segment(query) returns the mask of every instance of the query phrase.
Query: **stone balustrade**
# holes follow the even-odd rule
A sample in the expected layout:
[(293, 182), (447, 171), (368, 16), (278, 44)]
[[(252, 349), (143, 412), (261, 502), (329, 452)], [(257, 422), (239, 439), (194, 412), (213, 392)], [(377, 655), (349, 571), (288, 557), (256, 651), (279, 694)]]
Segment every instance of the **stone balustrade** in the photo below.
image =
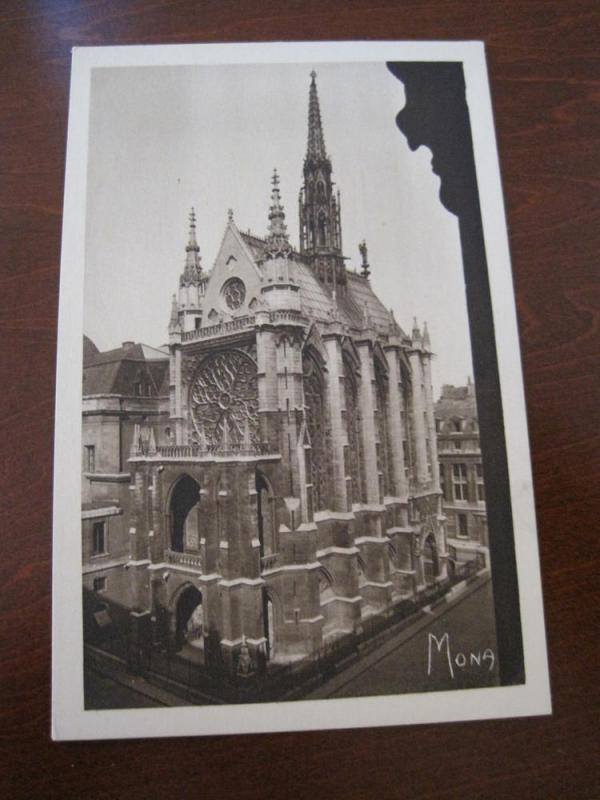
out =
[(161, 460), (166, 459), (195, 459), (245, 457), (273, 456), (277, 455), (268, 443), (247, 444), (243, 443), (237, 444), (230, 443), (225, 447), (218, 445), (210, 445), (202, 446), (193, 444), (187, 445), (158, 445), (151, 449), (145, 446), (138, 447), (132, 451), (132, 458), (140, 458)]
[(279, 557), (278, 552), (273, 554), (269, 554), (261, 557), (261, 571), (265, 571), (273, 569), (278, 565)]
[(189, 331), (182, 333), (182, 341), (184, 342), (210, 338), (236, 332), (248, 328), (253, 327), (255, 323), (255, 317), (252, 315), (248, 315), (225, 322), (222, 322), (209, 326)]
[(198, 571), (202, 571), (202, 560), (200, 554), (193, 554), (184, 552), (180, 552), (167, 549), (165, 552), (165, 558), (168, 563), (190, 568)]

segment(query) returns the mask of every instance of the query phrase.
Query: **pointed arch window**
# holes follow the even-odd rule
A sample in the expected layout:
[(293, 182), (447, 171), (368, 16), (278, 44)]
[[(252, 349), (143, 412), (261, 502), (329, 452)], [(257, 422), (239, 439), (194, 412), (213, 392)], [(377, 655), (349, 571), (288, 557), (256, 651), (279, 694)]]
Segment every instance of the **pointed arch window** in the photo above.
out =
[(388, 414), (388, 389), (386, 376), (382, 366), (379, 362), (375, 360), (375, 381), (377, 408), (376, 412), (377, 450), (377, 463), (379, 478), (380, 493), (381, 497), (392, 494), (393, 483), (391, 473), (391, 466), (392, 462), (391, 449), (387, 418)]
[(349, 504), (362, 502), (366, 496), (364, 465), (364, 459), (362, 449), (361, 426), (361, 419), (359, 403), (359, 392), (358, 379), (353, 365), (345, 354), (343, 359), (344, 367), (344, 385), (345, 419), (348, 444), (346, 449), (345, 468), (346, 477), (349, 482)]
[(327, 229), (326, 218), (324, 213), (320, 213), (318, 220), (318, 244), (322, 246), (326, 244)]
[(403, 450), (406, 478), (410, 483), (414, 478), (414, 448), (411, 403), (412, 385), (408, 371), (403, 368), (401, 369), (402, 383), (402, 408)]
[(303, 381), (306, 422), (310, 439), (310, 448), (307, 454), (307, 481), (312, 487), (312, 505), (314, 510), (320, 510), (326, 508), (329, 500), (331, 467), (330, 462), (330, 447), (325, 396), (325, 383), (323, 373), (314, 355), (309, 349), (303, 352)]

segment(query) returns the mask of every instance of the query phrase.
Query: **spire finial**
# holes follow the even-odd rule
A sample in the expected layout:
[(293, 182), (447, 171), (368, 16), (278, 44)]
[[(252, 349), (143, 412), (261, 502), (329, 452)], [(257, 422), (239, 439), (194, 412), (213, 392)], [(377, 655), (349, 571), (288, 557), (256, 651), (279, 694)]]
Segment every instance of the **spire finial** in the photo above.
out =
[(172, 295), (171, 314), (168, 329), (171, 334), (179, 330), (180, 330), (178, 310), (177, 300), (175, 294)]
[(327, 157), (324, 140), (320, 109), (316, 81), (316, 73), (313, 69), (311, 73), (311, 82), (309, 92), (309, 108), (308, 131), (307, 159), (317, 160), (325, 160)]
[(418, 325), (417, 316), (413, 317), (413, 325), (412, 336), (413, 340), (419, 340), (421, 339), (421, 335), (420, 330)]
[(200, 249), (197, 242), (196, 235), (196, 218), (193, 206), (189, 213), (189, 229), (188, 242), (186, 248), (186, 258), (184, 271), (181, 277), (180, 284), (183, 285), (198, 284), (202, 276), (201, 259), (199, 253)]
[(268, 234), (266, 239), (267, 243), (267, 258), (273, 258), (279, 255), (289, 255), (291, 249), (288, 238), (287, 227), (285, 223), (285, 214), (281, 199), (279, 188), (280, 179), (276, 168), (275, 167), (271, 181), (272, 185), (271, 202), (268, 216), (269, 220)]
[(424, 321), (423, 334), (423, 343), (425, 348), (429, 349), (429, 348), (431, 344), (428, 330), (427, 323), (428, 322)]
[(228, 220), (229, 222), (233, 222), (234, 220), (234, 212), (232, 208), (229, 208), (227, 213), (228, 215)]

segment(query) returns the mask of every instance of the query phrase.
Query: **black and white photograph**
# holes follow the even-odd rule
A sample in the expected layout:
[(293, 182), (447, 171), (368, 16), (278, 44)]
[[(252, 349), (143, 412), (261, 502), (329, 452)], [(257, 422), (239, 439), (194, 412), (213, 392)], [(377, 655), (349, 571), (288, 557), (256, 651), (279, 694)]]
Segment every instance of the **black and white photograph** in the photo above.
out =
[(509, 258), (483, 50), (477, 43), (295, 45), (92, 48), (74, 52), (63, 241), (55, 462), (53, 728), (55, 738), (108, 738), (360, 726), (549, 713), (550, 707), (530, 466)]

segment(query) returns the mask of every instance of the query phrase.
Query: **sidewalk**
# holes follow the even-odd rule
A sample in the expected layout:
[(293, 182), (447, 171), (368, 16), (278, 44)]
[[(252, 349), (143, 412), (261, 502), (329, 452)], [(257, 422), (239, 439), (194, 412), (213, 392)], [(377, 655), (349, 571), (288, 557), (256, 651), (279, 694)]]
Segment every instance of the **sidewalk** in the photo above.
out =
[(485, 571), (472, 580), (459, 583), (455, 586), (441, 599), (432, 606), (426, 606), (417, 613), (413, 622), (401, 630), (375, 649), (370, 651), (326, 682), (301, 698), (307, 700), (327, 698), (389, 656), (419, 634), (423, 629), (431, 627), (433, 623), (458, 606), (489, 583), (491, 579), (489, 571)]

